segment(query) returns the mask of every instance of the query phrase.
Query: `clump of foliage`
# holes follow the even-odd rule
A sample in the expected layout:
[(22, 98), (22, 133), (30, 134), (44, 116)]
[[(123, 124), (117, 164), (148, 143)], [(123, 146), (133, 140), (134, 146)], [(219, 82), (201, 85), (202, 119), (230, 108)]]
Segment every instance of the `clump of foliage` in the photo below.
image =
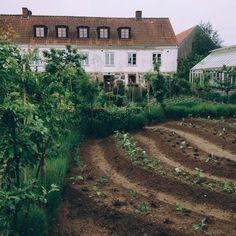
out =
[[(44, 53), (45, 61), (47, 66), (45, 72), (38, 74), (33, 72), (32, 67), (32, 61), (37, 60), (36, 49), (29, 53), (21, 54), (17, 47), (4, 39), (0, 41), (0, 78), (1, 82), (0, 89), (0, 130), (1, 134), (0, 141), (0, 220), (1, 230), (7, 235), (16, 235), (18, 230), (17, 226), (18, 216), (24, 210), (26, 205), (29, 207), (36, 205), (39, 207), (46, 206), (49, 211), (55, 204), (59, 198), (59, 188), (51, 184), (56, 183), (61, 187), (63, 185), (68, 164), (68, 155), (73, 143), (78, 141), (79, 135), (73, 135), (73, 132), (80, 126), (83, 116), (87, 115), (92, 108), (98, 91), (97, 83), (89, 78), (80, 65), (81, 58), (77, 51), (68, 46), (65, 50), (52, 50)], [(66, 135), (67, 140), (63, 140)], [(37, 211), (31, 211), (32, 214)]]

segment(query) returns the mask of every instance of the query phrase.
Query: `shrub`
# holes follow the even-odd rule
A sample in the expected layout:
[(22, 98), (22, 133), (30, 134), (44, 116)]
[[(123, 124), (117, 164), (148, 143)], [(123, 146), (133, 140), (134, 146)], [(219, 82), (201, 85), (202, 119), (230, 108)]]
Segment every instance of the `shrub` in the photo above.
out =
[(133, 106), (128, 107), (118, 108), (102, 109), (94, 110), (92, 116), (88, 119), (84, 120), (84, 124), (83, 131), (84, 132), (86, 136), (96, 136), (103, 137), (111, 134), (115, 131), (117, 130), (122, 131), (131, 131), (138, 130), (144, 127), (145, 123), (145, 119), (144, 114), (141, 109), (141, 108)]
[(18, 218), (18, 222), (17, 229), (19, 233), (20, 236), (33, 236), (31, 235), (38, 236), (44, 236), (48, 235), (48, 229), (47, 218), (46, 214), (44, 210), (36, 206), (32, 206), (28, 208), (26, 208), (20, 212), (19, 211)]
[(150, 124), (154, 122), (158, 122), (163, 120), (165, 117), (164, 113), (162, 109), (163, 108), (157, 107), (151, 107), (149, 112), (148, 110), (146, 113), (146, 119), (148, 124)]
[(166, 107), (166, 114), (168, 118), (173, 118), (171, 119), (186, 117), (190, 115), (194, 117), (207, 117), (209, 116), (213, 118), (222, 117), (220, 116), (227, 117), (233, 117), (236, 113), (236, 105), (230, 104), (224, 104), (204, 103), (200, 103), (191, 107), (185, 106), (174, 105), (170, 105)]

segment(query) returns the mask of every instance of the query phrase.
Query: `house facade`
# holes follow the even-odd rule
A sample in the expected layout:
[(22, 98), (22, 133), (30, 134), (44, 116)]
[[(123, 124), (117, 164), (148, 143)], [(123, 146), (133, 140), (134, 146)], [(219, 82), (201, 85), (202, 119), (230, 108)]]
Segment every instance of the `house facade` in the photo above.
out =
[(35, 62), (33, 66), (38, 71), (44, 71), (43, 51), (53, 48), (58, 49), (64, 49), (68, 44), (78, 49), (78, 52), (85, 56), (82, 64), (86, 72), (90, 73), (92, 77), (108, 83), (112, 77), (117, 81), (122, 81), (127, 85), (128, 83), (139, 84), (143, 84), (143, 73), (153, 70), (153, 64), (158, 61), (161, 65), (160, 70), (164, 73), (175, 73), (177, 69), (177, 47), (176, 38), (170, 22), (168, 18), (142, 18), (142, 11), (136, 11), (134, 18), (87, 17), (61, 16), (38, 16), (34, 15), (26, 8), (22, 8), (22, 15), (0, 15), (0, 23), (3, 28), (11, 28), (12, 32), (12, 41), (19, 45), (23, 53), (34, 48), (38, 48), (39, 54), (41, 60)]

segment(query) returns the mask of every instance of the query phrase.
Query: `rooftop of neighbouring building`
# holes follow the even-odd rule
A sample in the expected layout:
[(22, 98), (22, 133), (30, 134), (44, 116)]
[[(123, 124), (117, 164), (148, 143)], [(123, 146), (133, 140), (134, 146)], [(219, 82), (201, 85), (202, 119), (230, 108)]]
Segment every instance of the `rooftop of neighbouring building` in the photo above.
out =
[(193, 32), (196, 28), (198, 26), (193, 26), (195, 27), (192, 27), (176, 35), (177, 43), (179, 45)]

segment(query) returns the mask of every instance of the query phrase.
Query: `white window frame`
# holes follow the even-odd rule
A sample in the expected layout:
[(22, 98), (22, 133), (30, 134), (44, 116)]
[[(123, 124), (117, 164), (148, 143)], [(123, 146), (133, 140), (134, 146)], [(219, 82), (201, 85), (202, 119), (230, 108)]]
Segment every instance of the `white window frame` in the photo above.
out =
[(109, 39), (109, 29), (107, 28), (99, 28), (99, 38), (102, 39)]
[(80, 52), (80, 55), (85, 56), (86, 56), (86, 59), (82, 60), (81, 61), (81, 65), (84, 66), (89, 66), (89, 53), (87, 52)]
[(84, 39), (90, 38), (89, 37), (88, 32), (88, 28), (86, 27), (79, 27), (78, 29), (79, 33), (78, 31), (79, 35), (79, 38)]
[(60, 27), (57, 27), (57, 37), (60, 38), (67, 38), (67, 28), (62, 26), (58, 26)]
[(129, 39), (130, 37), (130, 29), (126, 28), (121, 28), (120, 31), (120, 38), (123, 39)]
[[(152, 62), (153, 66), (157, 61), (158, 63), (158, 59), (159, 61), (161, 66), (162, 62), (162, 53), (158, 52), (154, 52), (153, 54), (152, 52)], [(156, 61), (154, 61), (154, 54), (155, 56)]]
[[(128, 52), (128, 66), (137, 66), (137, 52)], [(134, 56), (135, 54), (135, 58)], [(135, 65), (134, 63), (135, 61)]]
[(115, 64), (115, 56), (114, 52), (105, 52), (105, 66), (114, 66)]
[(41, 26), (36, 26), (35, 29), (35, 34), (36, 38), (45, 38), (45, 27)]

